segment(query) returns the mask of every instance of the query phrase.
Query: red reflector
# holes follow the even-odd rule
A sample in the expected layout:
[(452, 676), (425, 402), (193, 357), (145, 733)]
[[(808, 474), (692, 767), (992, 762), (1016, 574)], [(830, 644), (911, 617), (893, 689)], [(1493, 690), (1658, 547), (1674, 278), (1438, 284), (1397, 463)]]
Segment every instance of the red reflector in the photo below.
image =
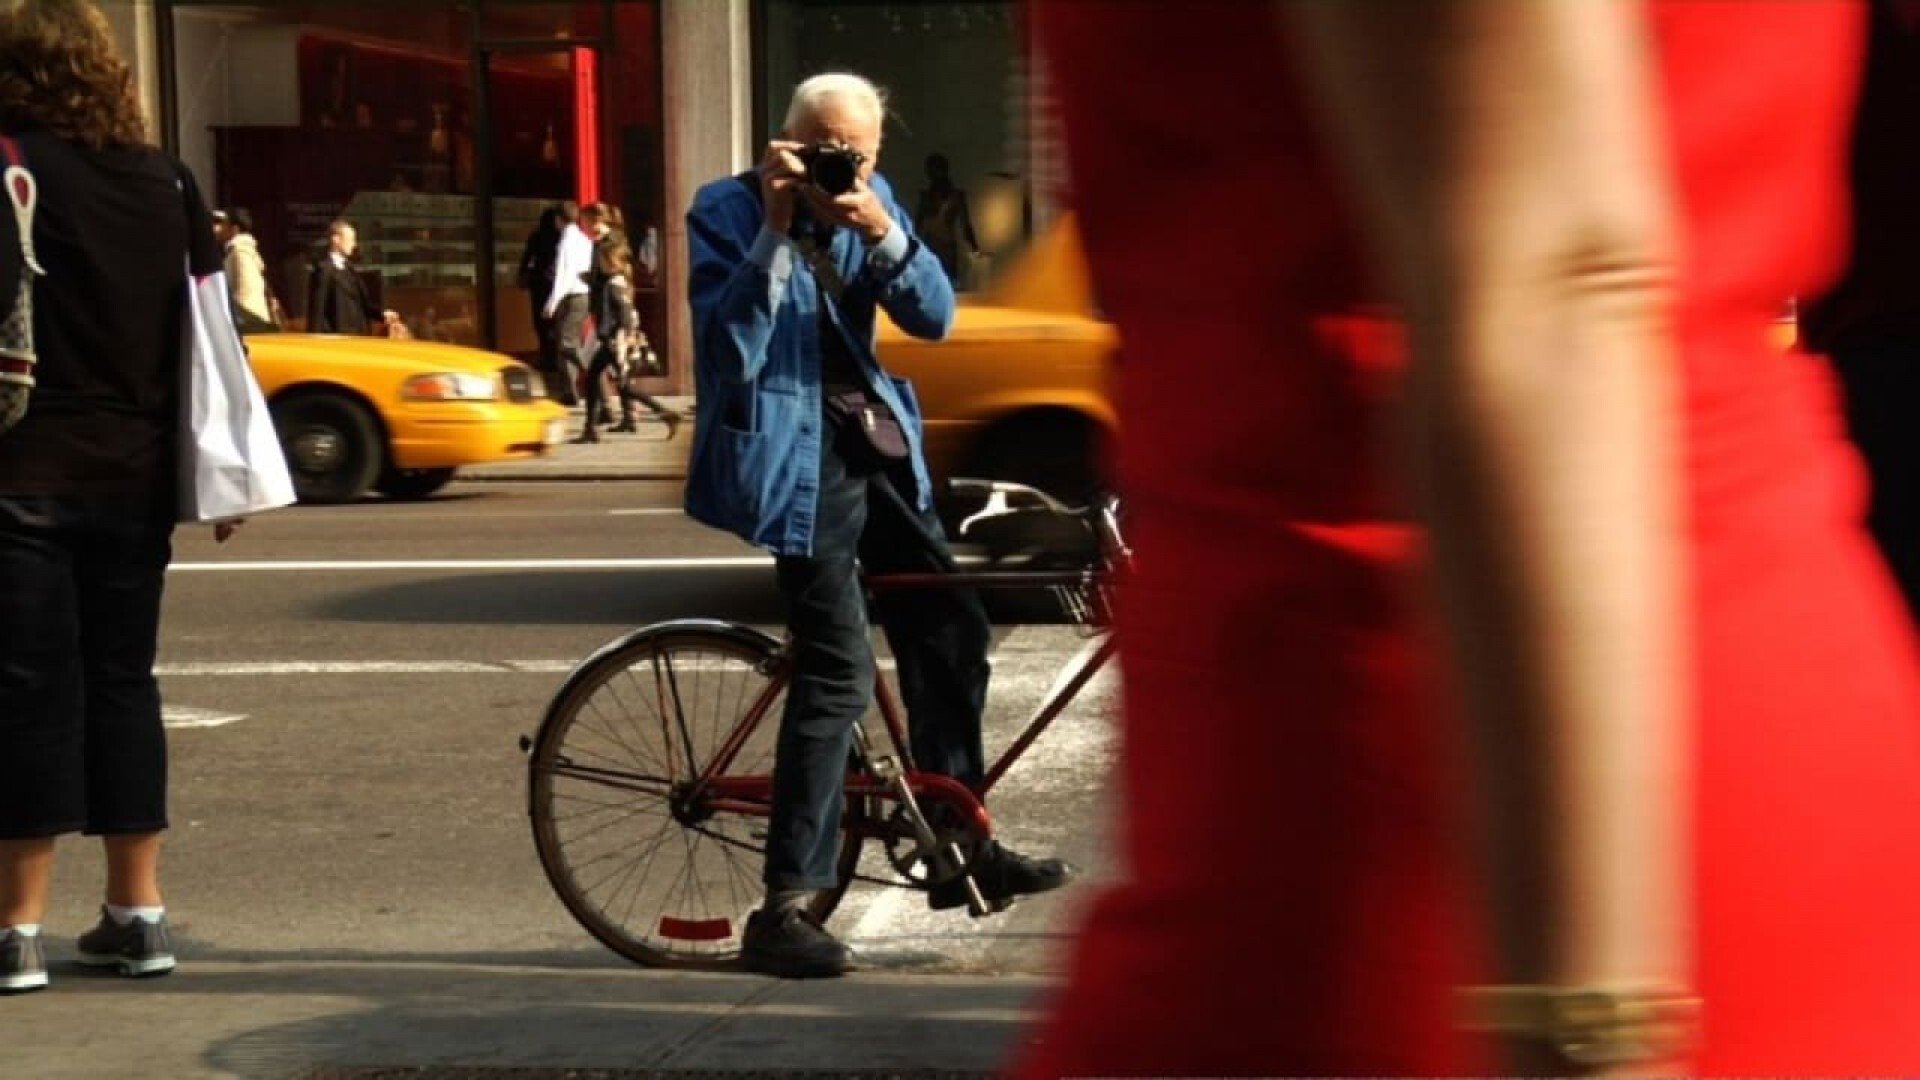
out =
[(691, 920), (662, 916), (659, 925), (659, 933), (663, 938), (686, 941), (722, 941), (733, 937), (733, 931), (731, 919)]

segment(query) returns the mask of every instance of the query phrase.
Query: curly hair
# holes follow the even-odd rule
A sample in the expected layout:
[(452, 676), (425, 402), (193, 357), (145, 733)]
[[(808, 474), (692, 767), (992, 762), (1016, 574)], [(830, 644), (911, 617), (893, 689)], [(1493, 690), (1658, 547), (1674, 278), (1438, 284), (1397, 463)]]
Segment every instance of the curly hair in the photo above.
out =
[(106, 18), (91, 0), (0, 0), (0, 128), (11, 132), (35, 127), (91, 148), (147, 144), (150, 140), (128, 65), (118, 56)]

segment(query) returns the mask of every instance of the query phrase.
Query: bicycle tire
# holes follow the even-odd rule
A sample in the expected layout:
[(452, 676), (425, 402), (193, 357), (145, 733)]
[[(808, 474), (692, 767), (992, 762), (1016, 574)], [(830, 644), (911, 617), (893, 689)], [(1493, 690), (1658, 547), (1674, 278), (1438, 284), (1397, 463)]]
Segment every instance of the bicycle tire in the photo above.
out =
[[(687, 619), (643, 628), (605, 646), (577, 668), (554, 698), (532, 744), (529, 760), (529, 807), (536, 848), (549, 881), (569, 913), (602, 944), (638, 964), (659, 967), (723, 966), (737, 959), (746, 914), (760, 902), (766, 818), (726, 811), (693, 823), (674, 815), (669, 778), (700, 773), (777, 677), (780, 643), (748, 626)], [(780, 688), (723, 775), (770, 775), (784, 689)], [(822, 925), (840, 903), (857, 870), (863, 841), (843, 830), (834, 887), (817, 893), (810, 914)], [(576, 759), (619, 779), (617, 788), (601, 778), (582, 778)], [(865, 809), (858, 804), (845, 808), (849, 821)]]

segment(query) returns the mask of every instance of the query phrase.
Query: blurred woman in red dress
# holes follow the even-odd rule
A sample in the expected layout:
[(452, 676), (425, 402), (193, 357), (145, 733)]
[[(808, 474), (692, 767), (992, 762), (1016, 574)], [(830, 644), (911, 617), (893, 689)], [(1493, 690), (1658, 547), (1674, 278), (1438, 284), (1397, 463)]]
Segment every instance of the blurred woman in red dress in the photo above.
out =
[[(1055, 2), (1037, 6), (1097, 287), (1123, 336), (1121, 469), (1140, 569), (1124, 600), (1126, 881), (1096, 904), (1076, 949), (1070, 982), (1026, 1069), (1035, 1074), (1431, 1073), (1496, 1068), (1577, 1072), (1611, 1064), (1770, 1073), (1905, 1072), (1920, 1068), (1920, 681), (1900, 605), (1860, 526), (1861, 480), (1814, 367), (1769, 346), (1769, 322), (1836, 267), (1844, 220), (1845, 122), (1855, 80), (1861, 12), (1852, 4), (1627, 2), (1264, 5), (1219, 1), (1176, 4)], [(1388, 298), (1405, 314), (1412, 359), (1404, 373), (1353, 350), (1355, 315)], [(1497, 987), (1499, 1044), (1461, 1031), (1460, 987)]]

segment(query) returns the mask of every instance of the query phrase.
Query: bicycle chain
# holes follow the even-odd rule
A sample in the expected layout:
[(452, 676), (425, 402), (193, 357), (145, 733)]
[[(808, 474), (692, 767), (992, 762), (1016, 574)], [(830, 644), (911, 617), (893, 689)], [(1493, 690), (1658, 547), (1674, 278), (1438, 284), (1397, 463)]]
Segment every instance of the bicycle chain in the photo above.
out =
[[(866, 883), (889, 887), (904, 888), (916, 891), (927, 891), (929, 886), (900, 878), (884, 879), (855, 871), (850, 881)], [(741, 849), (759, 854), (764, 854), (764, 848), (756, 846), (748, 842), (710, 830), (700, 825), (684, 825), (683, 827), (700, 834)]]

